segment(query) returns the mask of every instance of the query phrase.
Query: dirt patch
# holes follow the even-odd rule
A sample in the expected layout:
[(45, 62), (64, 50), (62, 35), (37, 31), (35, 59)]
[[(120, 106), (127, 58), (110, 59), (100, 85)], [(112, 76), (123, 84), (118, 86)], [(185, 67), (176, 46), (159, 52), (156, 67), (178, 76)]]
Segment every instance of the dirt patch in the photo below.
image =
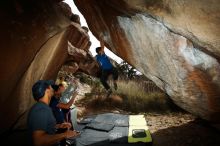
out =
[(219, 146), (220, 144), (220, 136), (219, 131), (211, 127), (208, 123), (189, 114), (183, 113), (169, 113), (171, 114), (159, 115), (161, 114), (156, 115), (152, 114), (153, 115), (147, 115), (146, 117), (153, 139), (153, 146)]

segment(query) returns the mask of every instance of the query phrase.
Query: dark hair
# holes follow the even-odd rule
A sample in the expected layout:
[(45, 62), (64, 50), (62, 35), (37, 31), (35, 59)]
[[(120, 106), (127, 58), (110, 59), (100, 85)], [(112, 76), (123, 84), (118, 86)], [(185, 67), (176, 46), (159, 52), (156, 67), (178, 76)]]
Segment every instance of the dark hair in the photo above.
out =
[(100, 53), (99, 52), (101, 49), (101, 47), (97, 47), (96, 49), (96, 53)]
[(37, 81), (33, 86), (32, 89), (32, 93), (35, 100), (37, 101), (44, 96), (46, 89), (48, 89), (48, 88), (51, 84), (51, 86), (55, 83), (51, 80), (41, 80)]
[(59, 86), (57, 85), (52, 85), (53, 90), (57, 92), (59, 88)]

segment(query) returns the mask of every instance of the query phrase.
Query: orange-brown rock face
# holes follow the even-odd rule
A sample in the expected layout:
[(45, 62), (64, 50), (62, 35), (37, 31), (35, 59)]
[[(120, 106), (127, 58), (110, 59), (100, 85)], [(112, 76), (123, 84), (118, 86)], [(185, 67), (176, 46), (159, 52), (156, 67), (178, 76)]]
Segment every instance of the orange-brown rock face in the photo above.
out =
[(219, 17), (220, 11), (220, 0), (214, 0), (207, 1), (195, 0), (194, 1), (188, 0), (181, 1), (169, 0), (122, 0), (118, 1), (114, 0), (73, 0), (86, 19), (90, 29), (96, 36), (103, 34), (106, 45), (114, 52), (134, 66), (140, 71), (153, 81), (162, 89), (168, 93), (176, 104), (188, 111), (205, 119), (217, 122), (220, 122), (220, 63), (220, 26), (219, 28), (220, 21)]
[[(0, 117), (1, 121), (0, 132), (1, 133), (10, 128), (13, 128), (21, 126), (23, 127), (25, 123), (25, 116), (28, 110), (33, 103), (33, 100), (31, 90), (33, 83), (40, 79), (55, 79), (59, 70), (67, 61), (78, 60), (78, 62), (88, 60), (90, 57), (90, 62), (94, 61), (88, 51), (90, 44), (89, 37), (85, 29), (81, 28), (80, 24), (70, 21), (72, 18), (70, 8), (65, 4), (52, 1), (46, 1), (42, 0), (38, 1), (32, 0), (22, 1), (16, 0), (14, 1), (1, 2), (0, 16), (2, 21), (0, 25), (1, 33), (0, 39), (1, 51), (0, 55), (1, 61), (1, 73), (0, 80), (2, 85), (0, 91), (0, 99), (1, 105), (0, 110), (1, 112)], [(84, 52), (82, 57), (78, 59), (74, 52), (72, 55), (68, 50), (69, 46), (74, 46), (75, 48)]]
[[(114, 52), (133, 65), (153, 81), (162, 89), (168, 93), (177, 105), (197, 115), (206, 119), (219, 122), (220, 106), (220, 67), (219, 63), (220, 59), (220, 31), (219, 27), (220, 1), (216, 0), (204, 1), (206, 0), (186, 0), (182, 1), (168, 0), (78, 0), (74, 0), (80, 10), (84, 15), (90, 28), (95, 36), (102, 34), (104, 35), (105, 44)], [(95, 75), (97, 67), (88, 51), (90, 43), (86, 28), (80, 26), (79, 17), (71, 13), (69, 7), (58, 0), (7, 0), (0, 3), (0, 16), (1, 20), (0, 27), (1, 31), (0, 40), (1, 51), (0, 55), (1, 61), (0, 68), (1, 66), (0, 113), (0, 133), (10, 128), (24, 126), (25, 122), (25, 116), (28, 110), (33, 103), (31, 92), (31, 88), (34, 82), (40, 79), (55, 79), (56, 76), (61, 66), (65, 66), (66, 70), (74, 72), (78, 68), (87, 73)]]

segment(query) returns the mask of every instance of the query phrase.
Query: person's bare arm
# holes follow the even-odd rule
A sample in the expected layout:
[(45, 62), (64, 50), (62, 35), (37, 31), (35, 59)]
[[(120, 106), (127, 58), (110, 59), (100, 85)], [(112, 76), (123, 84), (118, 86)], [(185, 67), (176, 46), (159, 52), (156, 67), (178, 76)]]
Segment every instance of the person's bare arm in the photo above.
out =
[(100, 49), (101, 53), (104, 53), (104, 42), (103, 35), (101, 35), (99, 36), (101, 51)]
[(45, 146), (52, 145), (66, 138), (75, 137), (79, 134), (76, 131), (68, 130), (66, 132), (58, 134), (50, 135), (45, 132), (46, 131), (40, 130), (36, 130), (35, 132), (34, 130), (32, 137), (33, 135), (33, 140), (34, 146)]
[(58, 124), (57, 123), (55, 128), (57, 129), (61, 128), (61, 129), (65, 128), (70, 129), (72, 127), (71, 123), (65, 122), (64, 123)]
[(60, 103), (56, 106), (59, 108), (64, 109), (69, 109), (72, 105), (74, 101), (74, 100), (78, 93), (76, 92), (74, 92), (73, 96), (68, 103)]

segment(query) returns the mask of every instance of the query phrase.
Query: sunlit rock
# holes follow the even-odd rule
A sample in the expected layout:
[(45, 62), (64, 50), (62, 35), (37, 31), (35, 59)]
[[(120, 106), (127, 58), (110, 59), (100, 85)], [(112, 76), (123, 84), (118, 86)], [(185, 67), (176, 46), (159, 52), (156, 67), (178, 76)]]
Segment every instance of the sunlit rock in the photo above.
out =
[(96, 1), (84, 0), (73, 0), (86, 19), (90, 29), (97, 38), (100, 34), (104, 35), (105, 45), (122, 58), (131, 64), (153, 81), (159, 87), (170, 95), (172, 99), (177, 105), (190, 112), (205, 119), (216, 122), (220, 122), (220, 59), (220, 21), (219, 17), (220, 11), (220, 1), (216, 0), (206, 1), (201, 1), (197, 0), (193, 1), (187, 0), (183, 1), (167, 0), (158, 0), (154, 1), (150, 0), (123, 0), (119, 1), (109, 0)]

